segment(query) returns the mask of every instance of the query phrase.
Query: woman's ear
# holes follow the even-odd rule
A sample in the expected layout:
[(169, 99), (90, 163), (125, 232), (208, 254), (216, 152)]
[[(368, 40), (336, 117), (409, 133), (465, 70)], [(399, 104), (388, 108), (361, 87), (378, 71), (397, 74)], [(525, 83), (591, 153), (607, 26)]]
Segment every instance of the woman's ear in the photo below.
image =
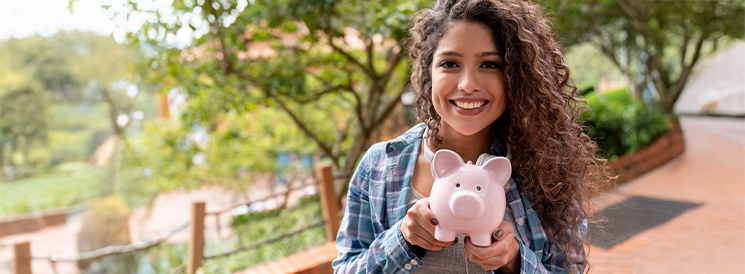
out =
[(500, 187), (504, 185), (509, 179), (511, 175), (511, 163), (507, 158), (503, 157), (494, 157), (486, 162), (483, 166), (484, 169), (492, 173), (497, 179), (497, 183)]
[(445, 177), (451, 173), (458, 170), (463, 164), (463, 160), (458, 154), (453, 151), (446, 149), (439, 149), (435, 154), (432, 161), (431, 166), (433, 177), (436, 179), (440, 178)]

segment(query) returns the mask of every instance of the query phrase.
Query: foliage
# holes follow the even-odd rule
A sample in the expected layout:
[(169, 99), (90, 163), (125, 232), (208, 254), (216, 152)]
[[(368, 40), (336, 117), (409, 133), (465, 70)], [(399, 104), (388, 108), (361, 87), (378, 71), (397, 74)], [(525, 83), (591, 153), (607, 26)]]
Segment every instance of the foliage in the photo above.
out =
[[(19, 86), (3, 88), (0, 82), (0, 167), (6, 166), (25, 166), (36, 167), (43, 166), (51, 160), (43, 154), (38, 154), (39, 150), (48, 144), (48, 136), (47, 132), (48, 126), (47, 100), (45, 95), (38, 85), (24, 83)], [(11, 179), (18, 177), (24, 177), (25, 170), (20, 169), (18, 175), (14, 174)]]
[(571, 76), (574, 83), (580, 91), (592, 90), (598, 84), (602, 81), (613, 81), (622, 82), (624, 79), (621, 72), (612, 62), (612, 61), (591, 43), (581, 43), (573, 46), (567, 49), (565, 56), (565, 61), (571, 70)]
[(87, 161), (103, 140), (96, 140), (96, 133), (100, 132), (107, 137), (111, 134), (110, 126), (107, 119), (105, 119), (107, 111), (105, 105), (101, 104), (91, 104), (85, 103), (78, 105), (59, 103), (49, 106), (50, 118), (48, 131), (49, 139), (47, 150), (51, 158), (51, 164), (55, 165), (66, 162)]
[[(188, 108), (182, 115), (182, 127), (205, 129), (211, 134), (220, 122), (219, 117), (232, 112), (239, 114), (264, 106), (282, 110), (313, 144), (330, 159), (342, 174), (354, 168), (371, 135), (393, 109), (406, 89), (410, 69), (406, 61), (404, 47), (408, 23), (413, 13), (430, 1), (329, 1), (311, 2), (296, 0), (271, 1), (259, 0), (254, 1), (212, 0), (198, 1), (176, 0), (168, 7), (144, 7), (132, 2), (121, 16), (137, 15), (148, 19), (141, 29), (128, 35), (127, 42), (145, 45), (159, 53), (146, 62), (157, 67), (150, 80), (166, 84), (165, 89), (177, 88), (188, 95)], [(177, 37), (194, 37), (185, 43)]]
[[(125, 47), (116, 43), (112, 38), (90, 33), (73, 31), (59, 33), (49, 37), (36, 36), (20, 39), (9, 39), (0, 43), (0, 168), (7, 166), (2, 177), (12, 180), (30, 176), (35, 172), (42, 172), (51, 165), (72, 161), (85, 161), (95, 148), (94, 135), (108, 131), (118, 133), (117, 119), (124, 114), (128, 121), (134, 121), (132, 114), (138, 110), (127, 104), (128, 108), (121, 107), (122, 102), (130, 102), (136, 95), (147, 91), (147, 86), (140, 84), (140, 92), (136, 92), (139, 78), (135, 65), (140, 55), (138, 49)], [(117, 104), (102, 105), (108, 97), (109, 102), (121, 102)]]
[(32, 178), (18, 180), (13, 182), (0, 184), (0, 216), (28, 213), (33, 211), (68, 206), (90, 201), (100, 195), (103, 172), (95, 169), (84, 163), (66, 163), (55, 168), (52, 172)]
[(158, 192), (168, 191), (183, 186), (188, 188), (197, 187), (203, 184), (217, 184), (239, 188), (247, 187), (251, 183), (254, 176), (273, 172), (283, 167), (276, 160), (280, 153), (294, 153), (302, 155), (311, 155), (316, 153), (316, 149), (297, 127), (293, 127), (285, 113), (273, 108), (260, 107), (251, 112), (227, 113), (216, 118), (219, 122), (209, 135), (207, 129), (196, 127), (187, 129), (177, 122), (161, 120), (145, 122), (141, 133), (129, 137), (122, 158), (122, 166), (126, 166), (133, 173), (129, 175), (132, 180), (140, 180), (136, 184), (155, 186)]
[(583, 117), (586, 121), (585, 133), (598, 143), (600, 150), (604, 157), (612, 161), (625, 154), (634, 152), (650, 144), (667, 131), (669, 116), (662, 113), (659, 109), (651, 107), (638, 100), (630, 97), (626, 89), (619, 90), (603, 93), (592, 92), (584, 97), (592, 111), (583, 113)]
[(741, 39), (745, 33), (745, 24), (741, 23), (745, 15), (745, 1), (656, 1), (634, 0), (599, 0), (583, 1), (545, 0), (540, 2), (556, 15), (552, 23), (558, 31), (564, 45), (569, 46), (585, 42), (591, 42), (607, 56), (630, 79), (634, 82), (636, 97), (655, 102), (663, 113), (672, 114), (674, 106), (694, 67), (703, 55), (716, 50), (719, 44), (724, 43), (732, 39)]

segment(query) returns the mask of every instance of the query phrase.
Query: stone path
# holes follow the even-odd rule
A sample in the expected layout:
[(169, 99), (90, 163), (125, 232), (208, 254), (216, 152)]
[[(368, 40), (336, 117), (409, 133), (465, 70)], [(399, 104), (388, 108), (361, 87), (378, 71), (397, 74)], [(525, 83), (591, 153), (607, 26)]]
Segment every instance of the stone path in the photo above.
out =
[(590, 252), (591, 273), (735, 273), (740, 274), (745, 273), (745, 119), (688, 117), (682, 117), (681, 121), (687, 149), (682, 155), (663, 166), (623, 186), (609, 194), (607, 202), (611, 204), (623, 200), (626, 196), (634, 195), (680, 201), (703, 203), (701, 207), (689, 211), (666, 223), (638, 234), (630, 239), (607, 250), (592, 245)]

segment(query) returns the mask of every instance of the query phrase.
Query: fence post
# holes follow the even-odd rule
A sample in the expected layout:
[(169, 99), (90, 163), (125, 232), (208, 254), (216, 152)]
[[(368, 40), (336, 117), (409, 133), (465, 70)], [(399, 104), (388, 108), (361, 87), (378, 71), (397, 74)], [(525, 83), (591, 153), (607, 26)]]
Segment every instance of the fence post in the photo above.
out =
[(329, 241), (335, 241), (338, 230), (340, 226), (339, 209), (334, 187), (334, 181), (331, 164), (323, 164), (317, 167), (317, 177), (320, 181), (319, 188), (320, 199), (323, 217), (326, 222), (325, 226), (326, 230), (326, 236)]
[(12, 274), (31, 274), (31, 261), (30, 242), (26, 241), (28, 242), (14, 243), (13, 253)]
[(187, 274), (195, 274), (198, 268), (199, 268), (204, 257), (204, 230), (205, 208), (205, 202), (196, 202), (192, 204), (192, 210), (191, 231), (188, 249)]

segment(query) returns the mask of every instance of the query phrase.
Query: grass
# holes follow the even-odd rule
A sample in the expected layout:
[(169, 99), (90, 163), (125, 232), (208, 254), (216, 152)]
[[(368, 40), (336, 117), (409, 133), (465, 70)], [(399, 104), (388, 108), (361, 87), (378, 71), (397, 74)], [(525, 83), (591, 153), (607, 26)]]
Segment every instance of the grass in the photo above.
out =
[(13, 182), (0, 184), (0, 216), (4, 216), (27, 213), (34, 211), (68, 206), (90, 201), (101, 194), (101, 183), (104, 173), (84, 163), (66, 163), (60, 165), (51, 172), (31, 178), (18, 180)]

